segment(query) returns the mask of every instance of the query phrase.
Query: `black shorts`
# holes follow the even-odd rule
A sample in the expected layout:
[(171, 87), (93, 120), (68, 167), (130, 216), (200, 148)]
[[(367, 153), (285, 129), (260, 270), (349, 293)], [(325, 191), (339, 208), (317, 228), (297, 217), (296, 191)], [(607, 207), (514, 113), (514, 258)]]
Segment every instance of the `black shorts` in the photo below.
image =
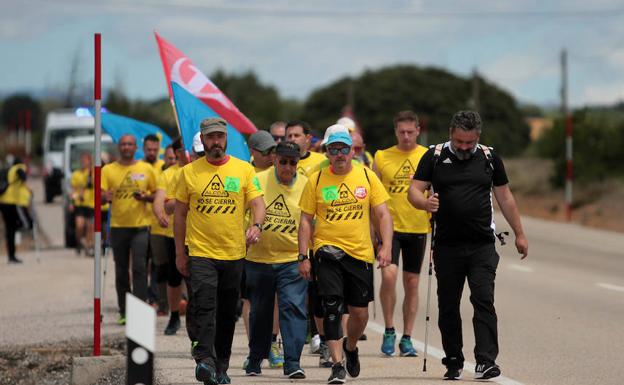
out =
[(94, 209), (92, 208), (79, 206), (74, 209), (75, 216), (81, 216), (85, 218), (90, 219), (94, 218)]
[(317, 278), (319, 295), (323, 297), (332, 296), (342, 297), (346, 306), (363, 307), (368, 307), (368, 303), (374, 300), (373, 269), (373, 265), (354, 258), (345, 253), (343, 257), (339, 259), (321, 249), (316, 251), (315, 255), (318, 265), (317, 272)]
[(323, 318), (323, 311), (320, 296), (318, 292), (318, 283), (317, 279), (318, 263), (311, 250), (310, 252), (311, 272), (311, 280), (308, 285), (308, 296), (309, 306), (308, 311), (316, 317), (319, 318)]
[(426, 248), (427, 234), (394, 232), (392, 243), (392, 264), (399, 265), (399, 254), (402, 254), (403, 266), (403, 271), (404, 271), (416, 274), (420, 274), (422, 264)]

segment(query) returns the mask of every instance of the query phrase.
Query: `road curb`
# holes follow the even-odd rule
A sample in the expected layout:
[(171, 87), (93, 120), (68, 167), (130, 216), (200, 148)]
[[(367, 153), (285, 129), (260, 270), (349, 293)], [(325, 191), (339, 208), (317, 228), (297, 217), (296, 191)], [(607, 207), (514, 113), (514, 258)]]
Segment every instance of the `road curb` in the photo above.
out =
[(125, 363), (125, 355), (115, 355), (113, 356), (85, 357), (73, 357), (72, 361), (70, 385), (90, 385), (96, 383), (101, 378), (109, 374), (114, 369), (123, 367)]

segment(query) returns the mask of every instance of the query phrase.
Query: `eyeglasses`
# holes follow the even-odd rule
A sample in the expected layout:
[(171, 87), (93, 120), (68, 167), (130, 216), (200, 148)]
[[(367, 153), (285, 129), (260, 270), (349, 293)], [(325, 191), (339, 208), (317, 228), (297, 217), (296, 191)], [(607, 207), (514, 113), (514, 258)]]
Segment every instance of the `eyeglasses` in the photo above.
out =
[(298, 162), (298, 160), (293, 159), (289, 160), (285, 159), (280, 159), (279, 162), (280, 165), (285, 165), (289, 164), (289, 165), (294, 167), (297, 166)]
[(277, 142), (284, 141), (286, 138), (286, 136), (284, 136), (272, 135), (273, 139)]
[(271, 154), (273, 152), (274, 148), (275, 147), (270, 147), (272, 148), (267, 149), (263, 151), (262, 151), (255, 149), (257, 151), (263, 156), (267, 156)]
[(340, 153), (344, 155), (348, 155), (350, 153), (351, 149), (351, 147), (346, 146), (348, 147), (335, 148), (337, 147), (328, 147), (327, 150), (328, 154), (333, 156), (337, 155)]

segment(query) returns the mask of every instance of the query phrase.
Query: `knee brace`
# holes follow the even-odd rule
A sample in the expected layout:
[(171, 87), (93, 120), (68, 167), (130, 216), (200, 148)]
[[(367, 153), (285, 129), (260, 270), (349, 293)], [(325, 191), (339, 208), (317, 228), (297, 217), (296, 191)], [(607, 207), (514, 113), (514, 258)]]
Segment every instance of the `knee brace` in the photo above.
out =
[(338, 340), (343, 337), (342, 324), (341, 322), (344, 311), (344, 305), (343, 298), (338, 296), (328, 296), (322, 298), (323, 316), (323, 321), (325, 336), (327, 340)]

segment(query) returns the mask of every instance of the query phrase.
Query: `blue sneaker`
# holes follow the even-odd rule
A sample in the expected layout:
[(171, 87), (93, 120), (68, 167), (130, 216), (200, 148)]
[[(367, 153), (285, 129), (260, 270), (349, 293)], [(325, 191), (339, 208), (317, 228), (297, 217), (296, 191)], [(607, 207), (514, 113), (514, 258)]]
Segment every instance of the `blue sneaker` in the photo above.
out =
[(231, 380), (227, 373), (223, 372), (218, 372), (216, 375), (216, 383), (219, 384), (231, 384)]
[(383, 338), (383, 340), (381, 348), (381, 352), (386, 355), (390, 356), (394, 355), (395, 351), (396, 334), (397, 333), (394, 332), (390, 333), (384, 333)]
[(195, 371), (195, 375), (197, 380), (204, 383), (204, 385), (217, 385), (215, 371), (211, 366), (203, 362), (197, 364)]
[(413, 346), (411, 339), (407, 338), (401, 338), (399, 345), (400, 355), (403, 357), (417, 357), (418, 355), (416, 350)]
[(258, 376), (262, 374), (260, 362), (255, 363), (248, 360), (247, 365), (245, 369), (245, 372), (247, 376)]

